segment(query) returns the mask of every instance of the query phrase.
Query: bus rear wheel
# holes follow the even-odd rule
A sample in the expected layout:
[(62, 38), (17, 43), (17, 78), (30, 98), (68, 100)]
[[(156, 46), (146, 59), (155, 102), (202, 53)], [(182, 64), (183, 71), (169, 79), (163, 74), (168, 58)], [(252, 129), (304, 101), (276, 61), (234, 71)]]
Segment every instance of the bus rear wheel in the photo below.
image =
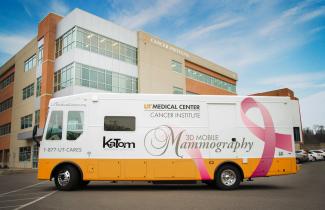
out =
[(232, 165), (228, 164), (221, 166), (217, 171), (215, 175), (215, 184), (217, 187), (218, 188), (222, 190), (233, 190), (238, 188), (241, 181), (241, 174), (238, 168)]
[(58, 190), (63, 191), (68, 191), (73, 190), (77, 188), (80, 182), (80, 177), (77, 169), (74, 167), (70, 165), (66, 165), (61, 167), (56, 171), (54, 178), (55, 184)]

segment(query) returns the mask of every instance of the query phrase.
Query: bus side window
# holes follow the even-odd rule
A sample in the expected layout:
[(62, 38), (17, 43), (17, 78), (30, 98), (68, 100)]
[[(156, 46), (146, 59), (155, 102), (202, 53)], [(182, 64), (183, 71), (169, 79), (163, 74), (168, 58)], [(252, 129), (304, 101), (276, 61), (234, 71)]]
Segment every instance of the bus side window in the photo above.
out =
[(52, 111), (48, 127), (46, 133), (46, 140), (61, 140), (62, 138), (62, 131), (63, 115), (63, 111)]
[(298, 127), (293, 127), (294, 139), (295, 142), (300, 142), (301, 141), (300, 134), (300, 128)]
[(135, 131), (135, 117), (133, 116), (105, 116), (104, 121), (104, 131)]
[(83, 132), (84, 114), (84, 112), (82, 111), (70, 111), (68, 112), (67, 131), (67, 140), (76, 140)]

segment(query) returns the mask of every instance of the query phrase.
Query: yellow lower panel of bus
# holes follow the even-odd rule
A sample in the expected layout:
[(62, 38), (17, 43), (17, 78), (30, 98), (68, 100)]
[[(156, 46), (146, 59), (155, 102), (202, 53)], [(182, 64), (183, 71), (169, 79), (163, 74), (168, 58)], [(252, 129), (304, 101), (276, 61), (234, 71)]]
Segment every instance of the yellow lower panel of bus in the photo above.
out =
[[(72, 159), (68, 160), (60, 159), (39, 159), (38, 178), (47, 180), (49, 179), (54, 168), (62, 163), (71, 163), (77, 165), (82, 171), (84, 180), (202, 180), (202, 169), (199, 170), (197, 163), (192, 159)], [(249, 178), (252, 174), (261, 160), (257, 158), (250, 158), (245, 160), (241, 159), (204, 159), (201, 165), (204, 169), (207, 176), (213, 180), (215, 171), (221, 163), (232, 162), (237, 164), (242, 170), (244, 174), (244, 178)], [(266, 176), (275, 176), (296, 173), (298, 168), (297, 167), (295, 158), (275, 158), (272, 160), (272, 164)]]

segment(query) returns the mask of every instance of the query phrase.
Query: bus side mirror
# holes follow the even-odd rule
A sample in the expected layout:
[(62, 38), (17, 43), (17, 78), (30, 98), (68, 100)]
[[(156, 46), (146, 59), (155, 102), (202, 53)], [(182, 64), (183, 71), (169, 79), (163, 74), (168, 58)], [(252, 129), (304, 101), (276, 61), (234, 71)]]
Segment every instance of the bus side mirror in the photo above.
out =
[(37, 125), (35, 125), (33, 129), (33, 131), (32, 135), (34, 139), (37, 133), (37, 128), (38, 130)]
[(39, 141), (37, 141), (35, 137), (36, 137), (38, 128), (36, 124), (33, 129), (32, 136), (33, 142), (34, 140), (39, 148), (40, 145)]

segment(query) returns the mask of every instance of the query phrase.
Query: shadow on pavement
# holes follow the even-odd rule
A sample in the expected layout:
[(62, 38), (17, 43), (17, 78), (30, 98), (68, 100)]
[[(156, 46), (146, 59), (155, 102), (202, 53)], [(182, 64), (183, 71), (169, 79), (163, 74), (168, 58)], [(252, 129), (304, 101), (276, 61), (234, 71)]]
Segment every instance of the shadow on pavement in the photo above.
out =
[[(172, 185), (166, 184), (162, 185), (160, 184), (154, 185), (150, 185), (128, 184), (113, 184), (101, 185), (95, 184), (97, 185), (91, 185), (91, 184), (86, 187), (82, 189), (78, 189), (84, 191), (159, 191), (163, 190), (170, 191), (170, 190), (175, 191), (173, 190), (180, 191), (215, 191), (219, 189), (202, 184), (192, 185)], [(285, 186), (271, 185), (252, 184), (248, 185), (242, 185), (236, 190), (234, 191), (257, 190), (279, 190), (290, 189), (290, 187)]]
[(272, 185), (256, 184), (252, 184), (248, 185), (240, 185), (240, 187), (236, 190), (278, 190), (293, 189), (290, 187), (286, 186)]

